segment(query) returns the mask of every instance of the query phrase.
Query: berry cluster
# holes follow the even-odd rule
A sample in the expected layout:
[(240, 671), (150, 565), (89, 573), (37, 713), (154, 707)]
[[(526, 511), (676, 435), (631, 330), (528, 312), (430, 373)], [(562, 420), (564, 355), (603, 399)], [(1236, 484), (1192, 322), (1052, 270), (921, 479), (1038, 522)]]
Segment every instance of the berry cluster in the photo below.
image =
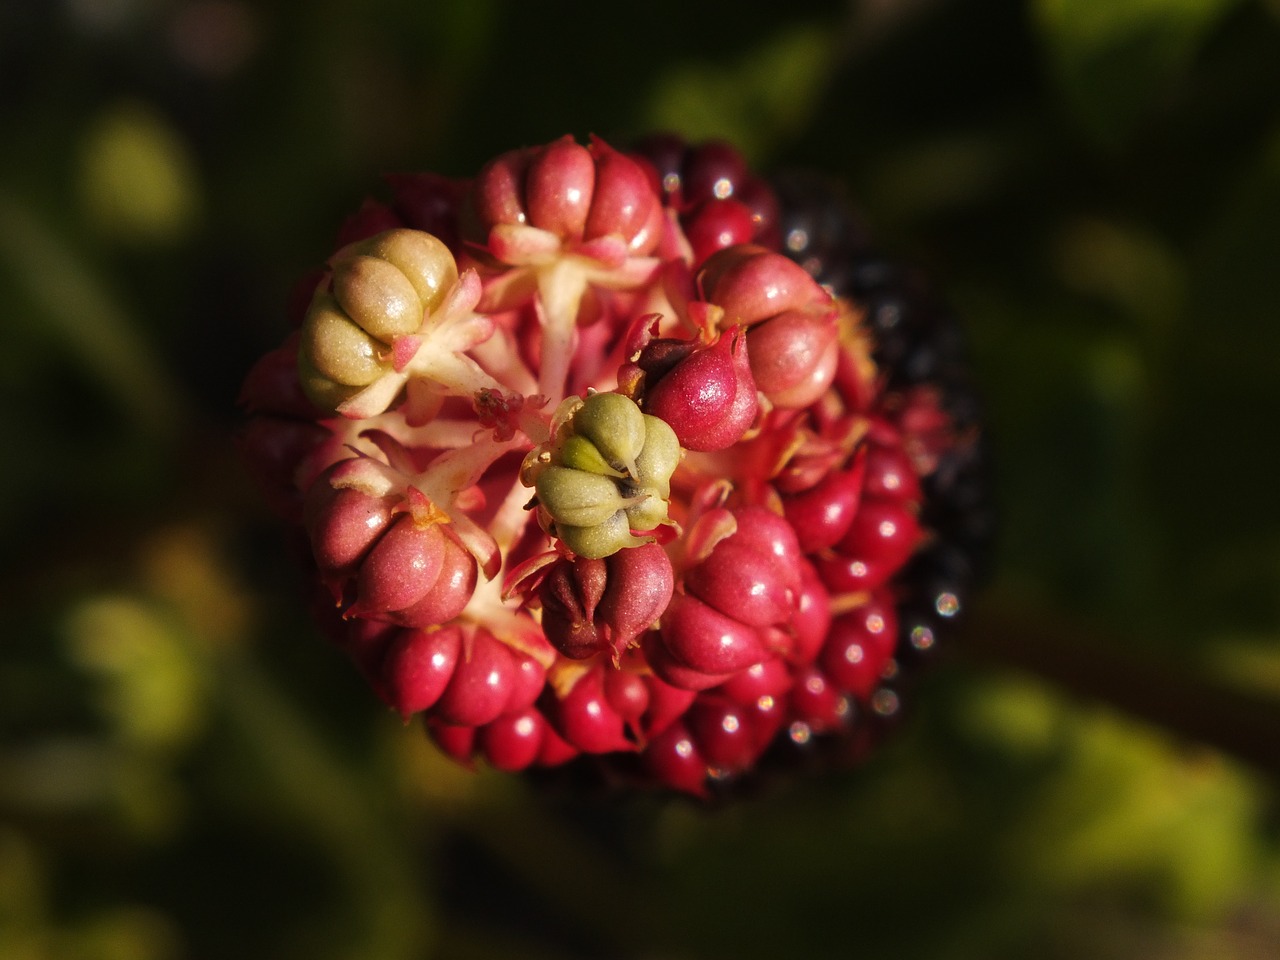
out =
[(820, 182), (797, 178), (763, 181), (731, 147), (655, 136), (628, 153), (568, 138), (498, 156), (467, 182), (425, 174), (390, 178), (391, 202), (369, 202), (344, 225), (337, 252), (300, 287), (291, 336), (252, 369), (244, 386), (246, 455), (276, 508), (305, 534), (318, 585), (317, 614), (334, 642), (352, 657), (380, 698), (405, 717), (421, 713), (432, 738), (449, 756), (506, 770), (586, 764), (616, 781), (657, 784), (701, 795), (770, 761), (827, 744), (863, 745), (882, 719), (897, 713), (896, 677), (960, 609), (989, 529), (980, 435), (955, 323), (908, 273), (875, 257), (842, 201)]

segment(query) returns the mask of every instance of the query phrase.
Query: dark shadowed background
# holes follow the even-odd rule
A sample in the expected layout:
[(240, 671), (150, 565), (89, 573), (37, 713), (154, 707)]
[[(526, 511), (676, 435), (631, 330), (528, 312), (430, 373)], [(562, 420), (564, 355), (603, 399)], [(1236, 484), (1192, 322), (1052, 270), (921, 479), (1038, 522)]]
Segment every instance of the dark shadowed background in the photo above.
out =
[[(670, 958), (828, 957), (1262, 960), (1280, 954), (1280, 514), (1275, 496), (1280, 324), (1280, 4), (1274, 0), (1044, 0), (597, 4), (327, 0), (0, 0), (0, 612), (0, 957), (22, 960), (225, 958)], [(845, 181), (884, 249), (927, 267), (967, 322), (993, 440), (1002, 526), (992, 582), (913, 699), (905, 727), (860, 770), (781, 783), (723, 810), (652, 798), (576, 798), (503, 775), (456, 770), (374, 700), (349, 665), (313, 634), (282, 537), (237, 462), (235, 392), (250, 362), (282, 337), (289, 284), (329, 252), (336, 227), (389, 172), (429, 169), (462, 177), (510, 147), (594, 132), (619, 145), (652, 128), (734, 139), (761, 169), (810, 166)]]

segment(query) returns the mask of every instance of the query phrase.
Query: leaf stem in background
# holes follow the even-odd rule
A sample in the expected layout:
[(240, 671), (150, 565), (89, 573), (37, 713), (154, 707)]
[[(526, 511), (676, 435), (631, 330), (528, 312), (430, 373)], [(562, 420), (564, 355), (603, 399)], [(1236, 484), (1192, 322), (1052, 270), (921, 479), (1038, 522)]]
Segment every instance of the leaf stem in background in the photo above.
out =
[(34, 212), (11, 195), (0, 192), (0, 264), (9, 266), (16, 281), (24, 285), (50, 331), (100, 380), (125, 411), (154, 439), (165, 441), (173, 439), (184, 420), (183, 394), (165, 371), (163, 364), (133, 327), (129, 315), (75, 250)]
[(1192, 661), (1159, 656), (1148, 648), (1104, 635), (1091, 625), (1069, 622), (1056, 611), (1037, 610), (988, 601), (975, 604), (959, 645), (980, 660), (1025, 671), (1081, 697), (1104, 702), (1132, 716), (1154, 724), (1175, 735), (1216, 748), (1275, 778), (1280, 776), (1280, 702), (1257, 691), (1233, 685), (1206, 667), (1200, 668)]

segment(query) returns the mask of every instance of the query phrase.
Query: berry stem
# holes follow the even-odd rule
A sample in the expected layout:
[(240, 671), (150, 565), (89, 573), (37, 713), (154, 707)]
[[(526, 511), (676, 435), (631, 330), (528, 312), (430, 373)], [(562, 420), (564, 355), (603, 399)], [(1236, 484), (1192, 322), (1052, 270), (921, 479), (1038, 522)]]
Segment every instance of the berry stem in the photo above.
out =
[(563, 258), (538, 273), (538, 303), (542, 334), (539, 393), (549, 398), (553, 408), (563, 398), (572, 356), (573, 338), (579, 306), (586, 287), (586, 280), (580, 265), (567, 258)]

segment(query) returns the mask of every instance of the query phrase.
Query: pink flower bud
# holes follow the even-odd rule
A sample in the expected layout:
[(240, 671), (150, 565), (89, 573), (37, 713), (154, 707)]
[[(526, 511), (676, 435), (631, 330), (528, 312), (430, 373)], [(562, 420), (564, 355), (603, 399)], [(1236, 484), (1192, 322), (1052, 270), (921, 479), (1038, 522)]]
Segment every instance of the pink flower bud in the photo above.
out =
[(786, 518), (794, 530), (798, 541), (805, 553), (811, 553), (834, 546), (846, 534), (858, 509), (863, 485), (860, 471), (836, 470), (830, 472), (815, 486), (807, 490), (782, 498)]
[(746, 506), (734, 510), (737, 527), (733, 537), (743, 544), (749, 545), (773, 558), (776, 564), (776, 575), (793, 591), (799, 588), (802, 553), (794, 531), (785, 518), (761, 506)]
[(475, 726), (454, 724), (431, 718), (427, 724), (426, 728), (432, 742), (447, 756), (468, 769), (475, 769), (472, 760), (475, 752), (478, 731)]
[(827, 589), (811, 562), (805, 561), (801, 566), (801, 585), (791, 627), (793, 642), (788, 658), (791, 663), (802, 665), (814, 661), (828, 634), (832, 619), (830, 598)]
[(919, 478), (907, 453), (901, 446), (872, 443), (868, 445), (865, 489), (867, 496), (896, 499), (906, 502), (918, 502), (921, 497)]
[(524, 191), (528, 221), (532, 225), (556, 234), (567, 240), (578, 241), (582, 239), (588, 213), (591, 207), (595, 183), (595, 165), (589, 151), (567, 136), (542, 147), (531, 160), (524, 179)]
[(461, 614), (473, 595), (478, 578), (478, 565), (475, 557), (459, 543), (446, 525), (442, 530), (444, 535), (442, 559), (438, 575), (421, 599), (402, 610), (389, 615), (389, 619), (406, 626), (425, 627), (446, 623)]
[(777, 408), (798, 409), (812, 404), (830, 387), (835, 375), (838, 359), (837, 331), (834, 316), (788, 310), (751, 328), (747, 338), (752, 373), (757, 387)]
[(487, 242), (493, 227), (524, 226), (539, 229), (571, 245), (586, 243), (610, 236), (619, 237), (627, 255), (645, 255), (658, 243), (663, 218), (659, 198), (641, 164), (596, 139), (584, 148), (568, 136), (541, 147), (508, 152), (490, 163), (481, 172), (473, 185), (472, 208), (476, 238)]
[(581, 751), (560, 736), (551, 723), (547, 721), (543, 728), (543, 735), (536, 761), (537, 765), (545, 767), (552, 767), (559, 766), (579, 756)]
[(611, 708), (621, 716), (632, 735), (638, 737), (642, 729), (642, 720), (650, 705), (650, 686), (646, 678), (631, 670), (621, 669), (606, 669), (603, 676), (605, 697)]
[(693, 251), (693, 264), (700, 264), (713, 254), (728, 247), (751, 242), (755, 235), (757, 225), (749, 208), (738, 200), (730, 199), (713, 199), (703, 203), (682, 219), (684, 229)]
[(899, 501), (865, 496), (845, 536), (837, 544), (834, 554), (816, 557), (816, 564), (824, 581), (833, 593), (844, 593), (872, 590), (884, 583), (907, 561), (921, 540), (922, 532), (914, 513)]
[(830, 295), (799, 265), (780, 254), (752, 245), (741, 245), (724, 249), (710, 257), (697, 277), (703, 300), (723, 307), (726, 324), (754, 325), (788, 311), (827, 312), (835, 309)]
[(357, 599), (350, 612), (358, 616), (380, 619), (391, 613), (404, 610), (420, 602), (437, 581), (443, 566), (447, 541), (437, 523), (419, 525), (411, 514), (401, 514), (389, 527), (361, 563), (357, 581)]
[(795, 595), (788, 578), (780, 577), (776, 558), (735, 535), (719, 542), (708, 557), (685, 574), (684, 582), (687, 593), (702, 600), (721, 613), (749, 626), (763, 627), (786, 622), (794, 609)]
[(509, 647), (514, 667), (510, 683), (510, 693), (504, 708), (506, 712), (520, 711), (533, 706), (545, 687), (547, 669), (533, 656), (526, 652)]
[(660, 733), (685, 712), (696, 697), (695, 690), (674, 686), (656, 676), (651, 676), (646, 679), (649, 693), (647, 708), (641, 720), (641, 729), (648, 739)]
[(325, 473), (314, 483), (308, 493), (306, 505), (306, 522), (314, 557), (324, 579), (336, 596), (341, 599), (344, 582), (356, 574), (357, 566), (373, 548), (392, 523), (396, 498), (389, 496), (375, 497), (355, 488), (334, 488)]
[(781, 697), (791, 686), (792, 680), (785, 662), (778, 658), (771, 658), (763, 661), (735, 674), (717, 689), (720, 694), (741, 705), (754, 705), (763, 697)]
[(596, 184), (585, 232), (587, 239), (615, 234), (622, 236), (631, 255), (647, 254), (655, 247), (661, 234), (663, 217), (660, 200), (643, 166), (632, 158), (620, 153), (598, 138), (592, 138), (590, 148), (596, 164)]
[(695, 203), (709, 198), (726, 199), (735, 195), (737, 190), (749, 179), (751, 175), (744, 157), (731, 143), (713, 139), (690, 150), (683, 166), (682, 179), (683, 194), (687, 201)]
[(645, 660), (657, 678), (666, 685), (687, 692), (703, 691), (719, 685), (731, 677), (735, 671), (721, 673), (709, 673), (687, 666), (673, 656), (659, 631), (649, 631), (641, 637), (641, 647)]

